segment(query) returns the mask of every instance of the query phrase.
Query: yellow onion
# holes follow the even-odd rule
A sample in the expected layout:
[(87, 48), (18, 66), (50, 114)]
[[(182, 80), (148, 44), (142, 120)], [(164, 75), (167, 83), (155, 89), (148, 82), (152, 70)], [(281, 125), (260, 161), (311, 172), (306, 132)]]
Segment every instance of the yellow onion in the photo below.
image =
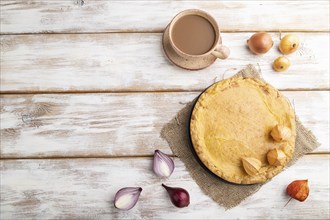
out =
[(273, 45), (273, 41), (271, 36), (268, 33), (264, 32), (258, 32), (251, 36), (249, 40), (247, 40), (247, 43), (249, 48), (253, 53), (258, 54), (262, 54), (266, 53), (270, 50)]
[(290, 65), (290, 61), (287, 57), (283, 56), (281, 56), (276, 59), (275, 60), (273, 63), (273, 69), (278, 72), (281, 72), (287, 70), (291, 64)]
[(300, 41), (297, 35), (293, 34), (287, 34), (289, 35), (285, 35), (281, 40), (279, 46), (279, 50), (284, 54), (290, 54), (296, 51), (298, 48), (300, 44)]

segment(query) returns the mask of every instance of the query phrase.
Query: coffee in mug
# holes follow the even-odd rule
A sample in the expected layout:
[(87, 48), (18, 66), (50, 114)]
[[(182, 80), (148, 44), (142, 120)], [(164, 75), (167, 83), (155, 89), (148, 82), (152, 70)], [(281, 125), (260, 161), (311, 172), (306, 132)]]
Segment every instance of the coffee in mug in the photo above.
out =
[(188, 9), (177, 14), (172, 20), (166, 28), (163, 35), (163, 45), (164, 51), (169, 60), (178, 66), (190, 70), (197, 70), (205, 68), (212, 64), (217, 58), (224, 59), (228, 57), (230, 52), (228, 48), (222, 44), (222, 40), (220, 34), (220, 29), (215, 19), (210, 14), (198, 9)]
[(178, 49), (187, 54), (194, 55), (201, 55), (210, 51), (213, 47), (215, 43), (216, 37), (215, 31), (212, 25), (208, 20), (201, 16), (192, 14), (193, 15), (188, 15), (184, 16), (177, 20), (173, 27), (172, 32), (172, 38), (173, 42)]

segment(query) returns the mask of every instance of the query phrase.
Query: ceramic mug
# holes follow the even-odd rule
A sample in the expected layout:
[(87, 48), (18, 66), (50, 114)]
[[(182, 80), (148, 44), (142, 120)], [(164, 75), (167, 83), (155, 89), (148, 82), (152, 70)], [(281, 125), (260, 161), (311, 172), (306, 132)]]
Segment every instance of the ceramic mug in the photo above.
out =
[[(215, 19), (209, 14), (201, 10), (197, 9), (190, 9), (183, 11), (176, 15), (172, 20), (169, 25), (169, 42), (174, 51), (181, 57), (189, 60), (190, 59), (196, 60), (206, 58), (210, 56), (213, 56), (220, 59), (225, 59), (229, 56), (230, 52), (229, 48), (223, 45), (222, 44), (219, 27)], [(215, 38), (213, 46), (210, 50), (205, 53), (200, 55), (196, 55), (188, 54), (180, 50), (175, 44), (172, 37), (173, 29), (173, 28), (177, 21), (178, 21), (183, 17), (188, 15), (197, 15), (202, 17), (206, 19), (212, 26), (214, 30), (215, 34)]]

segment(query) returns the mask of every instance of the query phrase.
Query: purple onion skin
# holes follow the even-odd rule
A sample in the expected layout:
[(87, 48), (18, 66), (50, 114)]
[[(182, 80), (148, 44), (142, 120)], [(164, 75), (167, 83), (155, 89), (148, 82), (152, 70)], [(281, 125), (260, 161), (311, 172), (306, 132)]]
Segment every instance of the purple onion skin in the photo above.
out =
[(187, 207), (190, 203), (190, 198), (189, 194), (185, 189), (181, 188), (179, 188), (169, 187), (163, 184), (162, 185), (167, 191), (170, 197), (172, 204), (179, 208)]
[[(153, 170), (155, 174), (159, 177), (169, 177), (173, 172), (175, 167), (174, 162), (169, 156), (163, 153), (159, 150), (155, 150), (154, 154), (153, 165)], [(164, 172), (164, 170), (161, 170), (161, 164), (166, 164), (168, 168), (168, 173)]]
[[(116, 193), (115, 197), (114, 206), (114, 207), (123, 210), (127, 210), (125, 211), (132, 209), (136, 204), (142, 191), (142, 188), (140, 187), (126, 187), (121, 189)], [(116, 204), (117, 200), (122, 196), (126, 194), (130, 194), (134, 196), (133, 197), (129, 205), (128, 203), (126, 207), (117, 207)]]

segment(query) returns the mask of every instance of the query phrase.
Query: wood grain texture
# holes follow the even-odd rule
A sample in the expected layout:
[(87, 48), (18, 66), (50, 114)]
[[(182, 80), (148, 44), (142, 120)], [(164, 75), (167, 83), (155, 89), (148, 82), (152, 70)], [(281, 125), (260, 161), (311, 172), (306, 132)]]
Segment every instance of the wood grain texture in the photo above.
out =
[[(329, 155), (310, 155), (304, 157), (293, 166), (284, 171), (267, 183), (255, 194), (248, 198), (235, 208), (226, 211), (201, 192), (199, 188), (186, 171), (183, 164), (179, 159), (175, 158), (176, 169), (170, 178), (166, 180), (162, 180), (156, 177), (151, 170), (152, 160), (147, 158), (131, 159), (85, 159), (63, 160), (9, 160), (1, 161), (1, 200), (0, 215), (1, 219), (149, 219), (270, 219), (285, 219), (290, 216), (299, 219), (328, 219), (330, 214), (329, 201), (329, 178), (323, 178), (329, 174)], [(117, 210), (113, 206), (113, 201), (116, 191), (126, 186), (142, 186), (143, 190), (138, 203), (132, 210), (126, 212)], [(309, 179), (310, 194), (306, 201), (302, 203), (294, 200), (284, 207), (289, 198), (285, 192), (286, 186), (295, 179)], [(191, 199), (190, 207), (181, 209), (175, 208), (171, 203), (165, 191), (161, 186), (161, 182), (170, 186), (183, 187), (189, 191)]]
[(272, 33), (275, 45), (268, 53), (262, 56), (253, 55), (246, 47), (246, 40), (254, 33), (223, 33), (223, 41), (231, 50), (231, 56), (225, 61), (219, 60), (210, 67), (200, 71), (191, 71), (183, 70), (173, 65), (168, 61), (163, 53), (161, 43), (162, 34), (155, 34), (103, 34), (35, 35), (1, 36), (1, 92), (7, 93), (14, 92), (59, 92), (114, 91), (201, 91), (211, 84), (215, 79), (219, 80), (232, 75), (249, 63), (259, 65), (265, 79), (279, 89), (322, 89), (329, 88), (329, 33), (297, 33), (302, 42), (299, 50), (295, 53), (288, 56), (292, 64), (289, 70), (283, 73), (277, 73), (272, 68), (272, 61), (280, 55), (277, 46), (279, 42), (279, 33)]
[[(329, 1), (180, 1), (54, 0), (0, 0), (0, 38), (0, 93), (50, 93), (37, 95), (28, 94), (0, 95), (0, 219), (230, 219), (330, 219), (330, 189), (329, 90)], [(294, 165), (278, 175), (255, 194), (236, 207), (227, 211), (220, 207), (204, 194), (190, 177), (179, 158), (174, 158), (176, 166), (175, 171), (169, 179), (160, 180), (151, 172), (152, 154), (156, 148), (171, 154), (168, 144), (160, 138), (160, 130), (186, 103), (194, 99), (204, 89), (215, 81), (231, 76), (248, 63), (258, 64), (268, 82), (282, 90), (299, 90), (283, 92), (294, 105), (297, 113), (304, 125), (313, 131), (321, 144), (314, 154), (305, 156)], [(169, 63), (163, 53), (161, 43), (162, 31), (176, 13), (189, 8), (199, 8), (212, 14), (220, 24), (223, 41), (231, 50), (231, 57), (225, 61), (218, 61), (208, 69), (195, 72), (185, 71)], [(275, 47), (264, 56), (253, 56), (246, 47), (246, 41), (254, 31), (271, 31), (277, 47), (279, 40), (279, 30), (285, 32), (295, 31), (303, 43), (297, 53), (289, 55), (292, 65), (286, 73), (275, 73), (271, 67), (273, 60), (280, 54)], [(113, 199), (117, 190), (127, 186), (143, 186), (142, 195), (136, 207), (127, 213), (113, 208)], [(287, 184), (296, 179), (309, 179), (311, 192), (309, 198), (303, 203), (293, 200), (284, 208), (289, 198), (284, 192)], [(191, 205), (184, 209), (177, 209), (172, 206), (164, 189), (159, 185), (163, 182), (171, 186), (185, 187), (191, 194)], [(105, 157), (79, 159), (72, 157)], [(53, 94), (62, 92), (79, 94)], [(300, 90), (327, 90), (323, 91), (304, 91)]]
[(60, 33), (107, 32), (156, 31), (162, 31), (174, 16), (179, 12), (186, 9), (195, 8), (201, 9), (206, 11), (213, 15), (220, 24), (222, 31), (253, 31), (268, 30), (276, 31), (280, 29), (287, 31), (303, 30), (306, 31), (329, 31), (329, 1), (323, 1), (215, 1), (128, 1), (84, 0), (31, 0), (27, 1), (15, 0), (1, 0), (1, 33)]
[[(200, 94), (192, 91), (191, 93), (142, 93), (120, 94), (74, 94), (58, 95), (54, 94), (36, 95), (1, 95), (1, 157), (5, 158), (36, 157), (60, 157), (93, 156), (97, 157), (108, 156), (125, 156), (152, 155), (155, 149), (160, 149), (171, 154), (167, 142), (160, 138), (161, 128), (174, 117), (178, 111), (184, 107), (184, 103), (191, 101)], [(329, 152), (329, 92), (325, 91), (295, 92), (288, 91), (283, 93), (294, 103), (296, 112), (305, 126), (313, 131), (321, 145), (315, 152)]]

